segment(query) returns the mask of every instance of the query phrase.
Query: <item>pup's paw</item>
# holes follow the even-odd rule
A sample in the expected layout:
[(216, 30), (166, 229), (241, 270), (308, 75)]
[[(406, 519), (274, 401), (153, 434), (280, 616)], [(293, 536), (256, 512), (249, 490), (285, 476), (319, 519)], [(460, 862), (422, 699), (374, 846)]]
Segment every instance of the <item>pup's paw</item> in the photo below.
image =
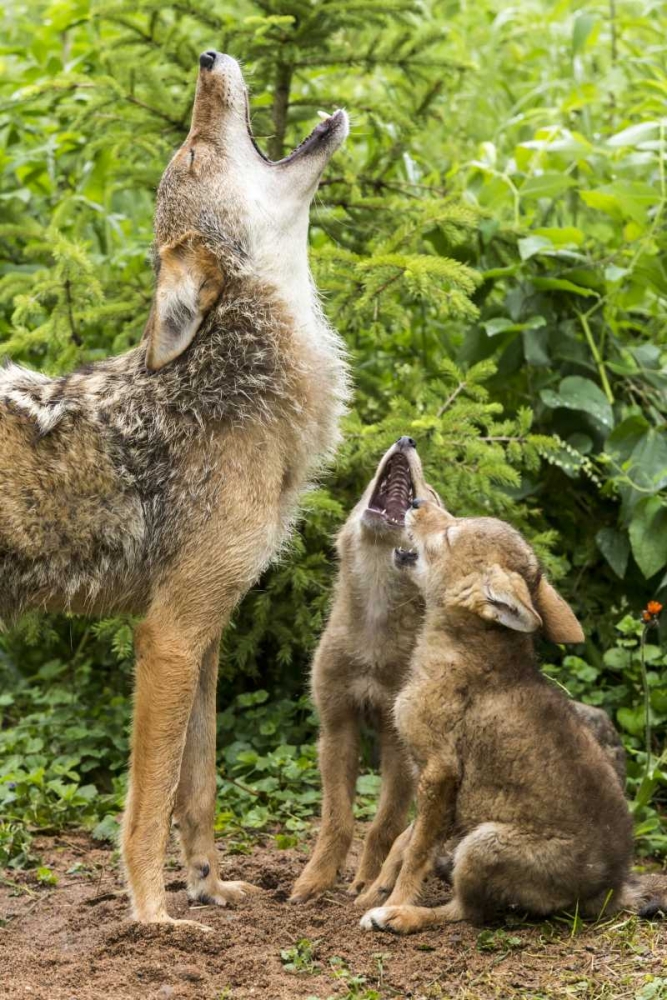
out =
[(193, 884), (188, 889), (188, 895), (191, 901), (207, 905), (225, 906), (238, 904), (248, 895), (261, 893), (262, 890), (258, 887), (242, 881), (225, 881), (215, 878)]
[(378, 873), (376, 870), (375, 874), (370, 877), (360, 876), (358, 874), (348, 888), (347, 893), (348, 895), (356, 897), (360, 896), (364, 891), (369, 889), (373, 884)]
[(358, 895), (354, 901), (354, 906), (363, 910), (367, 910), (379, 906), (386, 901), (391, 892), (391, 888), (378, 886), (374, 884)]
[(190, 929), (194, 929), (200, 932), (206, 933), (210, 933), (214, 930), (212, 927), (197, 921), (186, 919), (179, 919), (169, 918), (165, 921), (161, 921), (161, 922), (171, 926), (180, 927), (185, 927)]
[(405, 934), (415, 932), (421, 928), (422, 923), (416, 919), (414, 911), (420, 908), (408, 906), (383, 906), (369, 910), (362, 918), (360, 922), (361, 929), (387, 931), (396, 934)]
[(197, 921), (186, 919), (175, 919), (165, 912), (149, 917), (143, 918), (139, 916), (135, 917), (137, 922), (146, 927), (158, 926), (173, 927), (180, 927), (194, 929), (201, 932), (208, 933), (212, 932), (213, 928)]
[(332, 883), (328, 880), (302, 882), (300, 879), (295, 885), (289, 898), (288, 902), (294, 904), (301, 904), (318, 898), (331, 888)]

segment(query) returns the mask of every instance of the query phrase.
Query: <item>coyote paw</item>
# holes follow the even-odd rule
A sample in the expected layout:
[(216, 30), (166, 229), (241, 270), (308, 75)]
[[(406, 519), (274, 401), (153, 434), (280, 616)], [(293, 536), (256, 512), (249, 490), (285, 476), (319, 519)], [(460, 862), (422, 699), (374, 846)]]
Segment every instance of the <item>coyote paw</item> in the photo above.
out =
[(186, 919), (175, 919), (164, 912), (153, 916), (147, 917), (136, 916), (135, 920), (143, 926), (153, 926), (184, 927), (197, 930), (201, 932), (208, 933), (212, 931), (211, 927), (197, 921)]
[(317, 898), (332, 887), (335, 881), (335, 875), (333, 879), (328, 877), (311, 877), (306, 875), (299, 878), (295, 884), (288, 902), (297, 904), (306, 902)]
[(364, 910), (379, 906), (386, 901), (391, 892), (391, 887), (379, 887), (374, 884), (358, 895), (354, 901), (354, 906)]
[(414, 911), (417, 907), (403, 906), (385, 906), (371, 909), (361, 918), (360, 925), (363, 930), (372, 930), (387, 931), (397, 934), (406, 934), (419, 930), (422, 922), (415, 920)]
[(358, 897), (365, 890), (372, 886), (377, 875), (377, 871), (373, 877), (356, 876), (348, 888), (347, 893), (351, 896)]
[(241, 881), (223, 881), (218, 878), (211, 879), (209, 878), (192, 884), (188, 889), (188, 895), (191, 901), (207, 905), (225, 906), (238, 904), (248, 895), (260, 893), (261, 889), (251, 884)]

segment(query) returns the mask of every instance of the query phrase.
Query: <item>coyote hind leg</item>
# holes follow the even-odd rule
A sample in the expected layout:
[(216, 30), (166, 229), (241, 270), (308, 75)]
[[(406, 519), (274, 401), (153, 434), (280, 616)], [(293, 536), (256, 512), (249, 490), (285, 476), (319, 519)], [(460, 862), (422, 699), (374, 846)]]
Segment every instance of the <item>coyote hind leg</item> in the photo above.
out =
[(214, 837), (214, 825), (216, 798), (216, 693), (220, 636), (218, 635), (203, 655), (199, 678), (189, 719), (186, 739), (174, 809), (174, 818), (177, 824), (187, 869), (187, 886), (189, 899), (195, 901), (223, 906), (240, 901), (246, 893), (258, 891), (255, 887), (244, 882), (225, 882), (219, 879), (218, 861)]

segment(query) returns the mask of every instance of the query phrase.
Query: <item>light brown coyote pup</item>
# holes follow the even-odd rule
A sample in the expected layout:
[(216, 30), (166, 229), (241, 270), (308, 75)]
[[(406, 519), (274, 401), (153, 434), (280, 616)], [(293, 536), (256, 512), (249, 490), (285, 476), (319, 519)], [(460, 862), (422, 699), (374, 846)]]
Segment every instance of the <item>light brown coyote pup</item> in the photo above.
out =
[[(511, 526), (491, 518), (455, 518), (434, 503), (416, 500), (407, 516), (407, 532), (415, 552), (397, 551), (396, 560), (417, 581), (426, 601), (425, 623), (414, 653), (409, 680), (395, 703), (396, 725), (419, 771), (416, 821), (398, 840), (365, 899), (387, 903), (365, 914), (361, 926), (405, 933), (444, 921), (464, 920), (483, 922), (510, 906), (539, 915), (578, 907), (581, 914), (611, 912), (628, 901), (636, 903), (642, 892), (629, 876), (633, 842), (631, 817), (610, 759), (564, 695), (538, 672), (531, 635), (540, 629), (555, 642), (581, 642), (583, 633), (571, 610), (547, 582), (530, 547)], [(438, 846), (447, 838), (454, 839), (452, 902), (433, 909), (416, 906), (423, 880), (431, 870)]]
[(311, 685), (321, 724), (319, 756), (323, 788), (322, 823), (313, 855), (294, 887), (291, 900), (296, 903), (317, 896), (332, 886), (348, 852), (353, 837), (353, 805), (359, 760), (360, 726), (365, 715), (380, 734), (382, 789), (377, 813), (365, 841), (362, 857), (350, 891), (356, 893), (374, 880), (395, 837), (403, 829), (413, 794), (412, 772), (393, 726), (393, 704), (406, 676), (423, 609), (423, 600), (409, 574), (401, 573), (393, 564), (393, 548), (404, 541), (404, 516), (415, 494), (437, 496), (425, 482), (414, 440), (403, 436), (384, 454), (375, 475), (337, 537), (340, 567), (331, 614), (314, 659)]
[(213, 835), (215, 799), (215, 696), (220, 634), (236, 604), (286, 539), (304, 487), (335, 447), (348, 388), (341, 342), (322, 315), (308, 267), (307, 240), (309, 206), (326, 163), (348, 133), (347, 117), (341, 110), (321, 122), (293, 154), (274, 164), (259, 152), (250, 133), (247, 91), (237, 62), (213, 51), (202, 54), (190, 133), (167, 167), (157, 194), (154, 255), (157, 285), (142, 344), (129, 352), (58, 379), (11, 365), (0, 369), (0, 618), (10, 619), (29, 607), (97, 614), (125, 610), (146, 616), (136, 631), (136, 687), (130, 787), (123, 828), (123, 855), (135, 918), (145, 922), (168, 922), (162, 868), (172, 812), (180, 831), (191, 898), (222, 904), (242, 897), (246, 884), (220, 881)]

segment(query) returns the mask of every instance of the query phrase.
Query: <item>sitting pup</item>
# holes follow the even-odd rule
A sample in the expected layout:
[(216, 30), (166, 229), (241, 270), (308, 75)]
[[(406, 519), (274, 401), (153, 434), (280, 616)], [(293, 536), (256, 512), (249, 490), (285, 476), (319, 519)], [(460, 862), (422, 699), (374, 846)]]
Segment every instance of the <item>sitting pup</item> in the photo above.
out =
[(404, 541), (404, 517), (415, 495), (429, 493), (439, 505), (436, 493), (424, 482), (421, 464), (413, 438), (402, 437), (384, 455), (373, 479), (336, 539), (340, 565), (331, 614), (314, 659), (311, 686), (321, 723), (319, 757), (323, 788), (322, 824), (313, 855), (294, 887), (291, 902), (301, 902), (319, 895), (332, 886), (348, 852), (353, 836), (353, 805), (359, 760), (360, 727), (365, 714), (369, 715), (380, 737), (382, 789), (376, 817), (366, 837), (362, 857), (350, 891), (355, 894), (374, 880), (397, 834), (404, 828), (413, 793), (412, 772), (394, 729), (392, 712), (395, 698), (404, 682), (423, 612), (423, 601), (409, 574), (398, 572), (393, 561), (394, 547)]
[[(511, 526), (491, 518), (455, 518), (436, 504), (416, 499), (405, 521), (414, 552), (396, 551), (396, 560), (421, 588), (426, 602), (425, 624), (416, 644), (409, 680), (394, 705), (396, 725), (418, 768), (417, 819), (396, 841), (375, 884), (364, 895), (364, 901), (380, 901), (391, 891), (386, 905), (366, 912), (361, 926), (406, 933), (446, 921), (468, 920), (480, 924), (511, 906), (540, 916), (576, 906), (584, 916), (639, 902), (643, 888), (629, 876), (633, 841), (632, 821), (611, 760), (565, 695), (538, 672), (531, 635), (539, 629), (554, 642), (582, 642), (584, 633), (569, 607), (542, 576), (534, 551)], [(438, 848), (447, 839), (454, 840), (452, 901), (433, 909), (415, 905), (424, 879), (433, 867)]]

